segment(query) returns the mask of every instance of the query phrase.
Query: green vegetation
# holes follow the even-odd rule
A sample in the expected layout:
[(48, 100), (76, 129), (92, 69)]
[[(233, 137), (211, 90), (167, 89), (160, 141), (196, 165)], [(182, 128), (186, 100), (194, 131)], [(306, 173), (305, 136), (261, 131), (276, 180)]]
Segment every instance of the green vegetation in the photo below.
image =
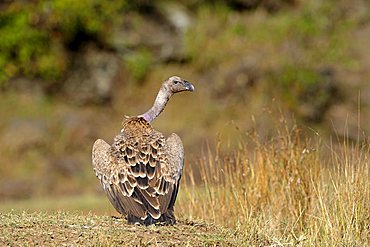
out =
[[(338, 71), (350, 71), (359, 67), (359, 61), (353, 54), (350, 40), (355, 29), (360, 28), (369, 18), (370, 14), (366, 7), (359, 15), (347, 7), (352, 3), (331, 1), (276, 1), (279, 11), (273, 12), (266, 11), (264, 0), (247, 11), (240, 11), (227, 1), (218, 1), (214, 3), (197, 1), (185, 2), (182, 7), (193, 21), (181, 34), (174, 32), (164, 37), (184, 45), (174, 48), (181, 50), (174, 63), (158, 57), (167, 48), (165, 43), (158, 42), (153, 35), (158, 33), (158, 38), (162, 41), (161, 31), (155, 29), (161, 25), (170, 30), (174, 26), (163, 16), (169, 14), (163, 10), (168, 1), (160, 1), (156, 3), (124, 1), (100, 1), (88, 0), (73, 4), (68, 0), (36, 1), (27, 3), (13, 2), (3, 5), (0, 14), (0, 83), (4, 84), (19, 76), (42, 79), (31, 82), (45, 87), (55, 84), (58, 91), (66, 81), (69, 71), (73, 70), (76, 57), (83, 55), (87, 44), (92, 44), (102, 50), (109, 50), (122, 60), (117, 69), (123, 74), (127, 72), (128, 78), (120, 78), (120, 81), (133, 81), (140, 86), (146, 83), (153, 77), (151, 67), (155, 66), (156, 74), (166, 74), (169, 69), (179, 69), (197, 77), (215, 74), (208, 88), (218, 97), (241, 82), (226, 80), (228, 75), (241, 66), (247, 66), (249, 75), (256, 78), (256, 90), (270, 97), (278, 98), (283, 107), (295, 113), (298, 119), (320, 122), (329, 106), (337, 96), (329, 87), (337, 87), (337, 81), (328, 83), (327, 77), (338, 79), (335, 75)], [(230, 98), (245, 98), (243, 85), (241, 88), (231, 89)], [(156, 20), (158, 26), (150, 26), (150, 20)], [(332, 71), (330, 76), (325, 75), (325, 71)], [(150, 36), (140, 35), (148, 32)]]
[(153, 59), (151, 54), (148, 50), (144, 49), (140, 50), (139, 50), (132, 54), (126, 57), (125, 61), (126, 63), (127, 68), (130, 73), (135, 81), (142, 81), (148, 73)]
[[(340, 61), (348, 66), (356, 64), (347, 52), (349, 44), (345, 41), (348, 35), (348, 30), (357, 25), (366, 17), (347, 18), (346, 12), (343, 17), (337, 12), (346, 7), (344, 2), (338, 4), (334, 1), (311, 1), (297, 4), (298, 11), (293, 11), (287, 7), (274, 14), (268, 14), (262, 9), (251, 11), (248, 15), (242, 14), (229, 7), (225, 1), (219, 1), (215, 4), (195, 2), (185, 6), (195, 10), (197, 21), (186, 33), (184, 38), (186, 57), (191, 58), (191, 65), (201, 72), (213, 66), (222, 64), (224, 60), (236, 60), (240, 54), (249, 54), (256, 50), (264, 50), (268, 53), (266, 58), (272, 62), (271, 66), (289, 66), (298, 69), (307, 67), (325, 65)], [(0, 69), (0, 82), (3, 83), (16, 76), (23, 75), (30, 77), (41, 77), (45, 83), (51, 83), (63, 79), (62, 75), (71, 68), (71, 52), (80, 49), (82, 45), (89, 42), (110, 48), (109, 39), (114, 32), (114, 28), (120, 25), (126, 17), (126, 13), (145, 11), (149, 4), (121, 0), (112, 2), (88, 0), (76, 2), (68, 0), (57, 0), (53, 1), (35, 1), (27, 3), (15, 2), (3, 5), (0, 15)], [(150, 61), (150, 51), (137, 45), (138, 52), (127, 59), (129, 68), (135, 80), (141, 81)], [(159, 3), (150, 7), (160, 10), (163, 3)], [(305, 83), (306, 79), (301, 81), (291, 83)], [(228, 47), (227, 51), (222, 47)], [(120, 47), (124, 49), (129, 47)]]
[(68, 70), (70, 65), (69, 56), (69, 50), (78, 49), (81, 43), (95, 40), (104, 43), (104, 39), (110, 34), (112, 24), (121, 14), (126, 5), (126, 1), (99, 1), (89, 0), (76, 2), (68, 0), (57, 0), (53, 1), (13, 2), (5, 5), (0, 13), (0, 63), (0, 83), (4, 83), (11, 78), (20, 75), (24, 75), (28, 77), (40, 77), (47, 83), (52, 83), (61, 78), (62, 74)]
[[(191, 60), (194, 67), (202, 73), (206, 73), (212, 68), (217, 68), (221, 75), (223, 70), (230, 70), (230, 64), (235, 67), (245, 60), (252, 60), (257, 66), (256, 70), (262, 70), (263, 74), (259, 83), (265, 83), (266, 92), (272, 91), (294, 112), (298, 112), (302, 95), (311, 94), (313, 88), (318, 89), (324, 80), (321, 70), (336, 66), (343, 69), (347, 69), (352, 67), (357, 63), (350, 51), (350, 44), (346, 42), (351, 34), (351, 30), (362, 22), (364, 17), (347, 18), (347, 13), (343, 13), (343, 18), (338, 17), (338, 11), (347, 6), (344, 1), (334, 8), (334, 1), (310, 1), (300, 3), (296, 10), (285, 9), (269, 16), (264, 10), (258, 10), (251, 12), (247, 15), (238, 13), (222, 5), (206, 6), (198, 9), (196, 24), (185, 35), (185, 46), (187, 55)], [(324, 104), (328, 103), (328, 97), (332, 97), (329, 92), (323, 91), (314, 98)], [(224, 78), (219, 76), (214, 84), (219, 85)]]

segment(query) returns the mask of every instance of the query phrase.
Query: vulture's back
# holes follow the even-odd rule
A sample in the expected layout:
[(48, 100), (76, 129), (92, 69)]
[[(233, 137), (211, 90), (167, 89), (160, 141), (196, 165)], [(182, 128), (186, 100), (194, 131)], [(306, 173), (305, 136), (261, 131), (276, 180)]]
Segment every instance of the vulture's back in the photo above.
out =
[(93, 167), (110, 201), (116, 209), (119, 212), (127, 217), (128, 221), (132, 223), (137, 222), (145, 224), (152, 224), (158, 222), (174, 223), (173, 207), (175, 202), (183, 165), (184, 152), (182, 143), (179, 137), (174, 133), (166, 140), (161, 133), (153, 129), (151, 125), (144, 119), (140, 117), (133, 117), (126, 120), (123, 124), (123, 128), (120, 134), (115, 137), (112, 145), (108, 145), (107, 143), (100, 139), (95, 142), (92, 155), (93, 161)]

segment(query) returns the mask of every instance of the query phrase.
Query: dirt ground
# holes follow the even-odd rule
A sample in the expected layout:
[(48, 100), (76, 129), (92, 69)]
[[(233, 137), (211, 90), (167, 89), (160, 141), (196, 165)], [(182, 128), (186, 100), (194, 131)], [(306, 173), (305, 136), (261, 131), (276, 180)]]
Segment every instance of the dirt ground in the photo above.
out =
[(92, 214), (84, 215), (77, 213), (58, 212), (54, 213), (36, 213), (16, 212), (14, 211), (9, 213), (0, 215), (0, 245), (17, 246), (225, 246), (236, 245), (230, 237), (234, 235), (229, 230), (207, 223), (194, 221), (180, 220), (175, 226), (149, 226), (149, 227), (133, 225), (128, 225), (124, 219), (107, 216), (97, 216)]

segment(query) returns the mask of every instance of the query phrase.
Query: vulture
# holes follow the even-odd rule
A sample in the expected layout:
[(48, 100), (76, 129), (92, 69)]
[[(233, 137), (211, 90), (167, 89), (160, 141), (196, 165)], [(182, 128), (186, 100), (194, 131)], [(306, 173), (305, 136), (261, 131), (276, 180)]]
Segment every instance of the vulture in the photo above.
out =
[(106, 195), (116, 210), (127, 219), (128, 223), (148, 225), (159, 223), (164, 224), (175, 224), (174, 207), (178, 191), (184, 163), (184, 148), (180, 137), (173, 133), (166, 139), (163, 134), (152, 127), (151, 123), (164, 109), (171, 96), (176, 93), (186, 91), (194, 91), (194, 86), (189, 82), (177, 76), (173, 76), (163, 82), (152, 107), (146, 112), (139, 116), (125, 117), (121, 131), (114, 139), (112, 145), (107, 144), (103, 139), (95, 140), (92, 151), (92, 165)]

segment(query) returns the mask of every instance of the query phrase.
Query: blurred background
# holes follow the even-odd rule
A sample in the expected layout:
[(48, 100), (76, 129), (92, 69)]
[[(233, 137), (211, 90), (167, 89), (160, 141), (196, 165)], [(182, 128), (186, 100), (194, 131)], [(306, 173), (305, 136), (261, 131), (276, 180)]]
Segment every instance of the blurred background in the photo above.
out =
[(76, 1), (72, 0), (5, 0), (0, 3), (0, 211), (20, 208), (34, 210), (41, 209), (76, 209), (115, 212), (104, 197), (91, 166), (91, 147), (98, 137), (110, 143), (121, 127), (123, 115), (139, 115), (151, 106), (162, 81), (173, 75), (178, 75), (192, 82), (196, 89), (194, 93), (181, 93), (172, 98), (166, 109), (154, 123), (154, 127), (166, 135), (176, 131), (184, 141), (186, 153), (186, 166), (195, 165), (193, 161), (220, 142), (230, 149), (238, 143), (247, 132), (257, 131), (262, 138), (269, 138), (280, 121), (291, 121), (305, 130), (307, 135), (318, 135), (323, 139), (347, 137), (353, 141), (363, 138), (370, 130), (370, 2), (366, 0), (229, 0), (207, 1), (189, 0), (179, 1), (121, 0), (109, 1), (87, 0)]

